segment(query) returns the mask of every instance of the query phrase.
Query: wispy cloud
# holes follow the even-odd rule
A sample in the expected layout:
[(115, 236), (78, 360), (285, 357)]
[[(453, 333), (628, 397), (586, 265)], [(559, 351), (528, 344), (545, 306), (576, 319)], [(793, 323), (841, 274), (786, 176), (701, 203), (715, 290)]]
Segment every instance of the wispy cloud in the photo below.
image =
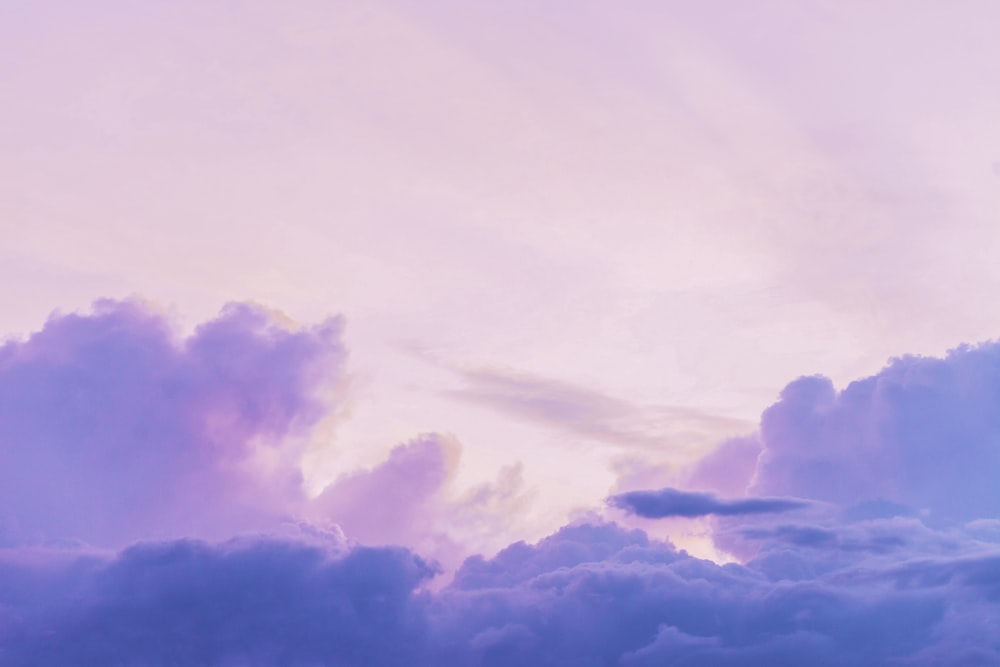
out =
[(753, 425), (743, 420), (712, 414), (691, 408), (671, 406), (638, 405), (577, 384), (506, 369), (451, 367), (467, 386), (448, 393), (454, 398), (479, 404), (514, 418), (529, 421), (559, 430), (583, 440), (626, 448), (667, 452), (671, 451), (687, 453), (697, 450), (726, 436), (752, 430)]

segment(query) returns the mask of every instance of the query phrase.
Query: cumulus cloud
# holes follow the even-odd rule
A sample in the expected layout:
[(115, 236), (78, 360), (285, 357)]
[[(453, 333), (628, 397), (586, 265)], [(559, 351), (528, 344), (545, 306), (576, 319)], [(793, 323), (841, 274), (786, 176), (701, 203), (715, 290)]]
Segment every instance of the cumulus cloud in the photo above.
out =
[(439, 498), (446, 484), (453, 475), (460, 449), (458, 442), (436, 434), (426, 434), (410, 442), (395, 447), (386, 460), (374, 468), (350, 473), (327, 487), (313, 502), (313, 511), (336, 522), (350, 535), (367, 544), (403, 543), (412, 544), (411, 538), (426, 534), (428, 527), (424, 524), (433, 518), (430, 504)]
[(139, 544), (109, 558), (82, 558), (48, 569), (0, 562), (0, 590), (6, 592), (27, 574), (34, 588), (51, 589), (46, 606), (10, 605), (10, 594), (5, 595), (7, 618), (0, 631), (0, 662), (10, 666), (83, 664), (104, 665), (404, 665), (422, 643), (424, 618), (413, 607), (413, 590), (435, 569), (403, 548), (355, 548), (268, 539), (241, 539), (214, 545), (190, 540)]
[[(421, 589), (435, 569), (405, 549), (257, 538), (210, 544), (187, 540), (136, 545), (116, 555), (56, 559), (48, 563), (0, 558), (0, 593), (4, 602), (0, 655), (4, 665), (133, 664), (270, 665), (525, 665), (784, 665), (931, 664), (951, 650), (958, 660), (997, 658), (1000, 644), (995, 633), (975, 635), (954, 620), (974, 613), (976, 630), (1000, 623), (996, 566), (1000, 553), (919, 559), (900, 564), (869, 560), (803, 581), (773, 577), (755, 563), (720, 565), (694, 558), (642, 533), (609, 524), (570, 525), (536, 544), (514, 544), (491, 559), (470, 558), (449, 587), (435, 593)], [(46, 604), (34, 604), (25, 589), (45, 591)]]
[(312, 500), (303, 491), (301, 464), (307, 444), (325, 421), (334, 418), (345, 388), (346, 351), (341, 341), (343, 321), (336, 317), (311, 328), (299, 328), (259, 306), (235, 303), (185, 337), (178, 336), (164, 317), (143, 303), (102, 301), (90, 313), (53, 316), (39, 333), (0, 346), (0, 546), (81, 542), (102, 547), (120, 547), (138, 539), (188, 537), (219, 539), (246, 532), (276, 530), (283, 522), (304, 520), (334, 530), (342, 529), (351, 540), (368, 544), (405, 544), (456, 568), (471, 548), (498, 549), (501, 522), (531, 501), (517, 465), (501, 470), (495, 482), (458, 492), (452, 486), (462, 447), (454, 437), (431, 433), (395, 447), (386, 460), (373, 468), (344, 473)]
[(896, 359), (877, 375), (853, 383), (837, 392), (829, 380), (820, 376), (797, 379), (783, 390), (780, 400), (763, 413), (760, 429), (762, 451), (751, 490), (752, 494), (787, 495), (850, 505), (863, 501), (885, 501), (930, 513), (932, 519), (963, 521), (1000, 516), (1000, 410), (1000, 343), (955, 348), (945, 358), (907, 357)]
[(706, 455), (697, 460), (686, 472), (684, 479), (685, 487), (733, 496), (745, 495), (748, 487), (754, 475), (761, 449), (761, 445), (757, 436), (746, 436), (727, 439), (717, 445)]
[[(698, 517), (742, 564), (702, 561), (645, 532), (595, 520), (567, 525), (534, 544), (520, 542), (458, 562), (470, 546), (524, 509), (526, 499), (517, 465), (501, 471), (495, 483), (460, 492), (451, 487), (462, 446), (452, 437), (429, 433), (399, 445), (377, 466), (344, 474), (312, 501), (304, 496), (298, 467), (304, 445), (324, 418), (335, 412), (345, 357), (338, 318), (308, 329), (291, 329), (257, 306), (233, 306), (183, 339), (161, 317), (140, 304), (104, 302), (91, 314), (53, 317), (40, 333), (0, 348), (0, 663), (14, 667), (95, 664), (114, 666), (194, 664), (211, 667), (456, 665), (886, 665), (989, 664), (1000, 662), (1000, 549), (998, 473), (1000, 345), (962, 347), (942, 359), (903, 358), (838, 393), (824, 377), (802, 378), (788, 385), (754, 436), (728, 440), (680, 477), (699, 490), (630, 491), (613, 495), (608, 504), (641, 517)], [(456, 574), (443, 584), (436, 558)], [(559, 419), (587, 420), (556, 406)]]
[(178, 337), (163, 317), (137, 302), (99, 302), (91, 314), (53, 316), (41, 331), (22, 341), (10, 341), (0, 348), (0, 538), (9, 544), (71, 538), (113, 547), (142, 537), (202, 535), (216, 537), (255, 527), (265, 515), (284, 512), (299, 496), (298, 457), (312, 430), (335, 408), (332, 393), (342, 378), (346, 352), (340, 340), (342, 321), (336, 317), (310, 329), (288, 329), (265, 310), (251, 305), (232, 305), (184, 339)]
[(658, 490), (645, 490), (633, 491), (615, 495), (608, 499), (609, 504), (641, 517), (647, 518), (721, 516), (735, 516), (766, 513), (782, 513), (806, 507), (808, 503), (796, 499), (759, 497), (734, 499), (719, 499), (714, 494), (682, 491), (674, 488), (665, 488)]
[(534, 500), (532, 490), (525, 488), (519, 463), (500, 470), (495, 481), (458, 492), (452, 487), (462, 451), (462, 444), (454, 437), (429, 432), (393, 448), (386, 460), (371, 468), (348, 473), (329, 485), (307, 508), (308, 516), (318, 523), (332, 521), (341, 526), (347, 536), (362, 543), (379, 545), (404, 544), (441, 563), (450, 572), (455, 570), (465, 557), (476, 550), (494, 551), (507, 544), (499, 539), (508, 532), (510, 517), (524, 512)]

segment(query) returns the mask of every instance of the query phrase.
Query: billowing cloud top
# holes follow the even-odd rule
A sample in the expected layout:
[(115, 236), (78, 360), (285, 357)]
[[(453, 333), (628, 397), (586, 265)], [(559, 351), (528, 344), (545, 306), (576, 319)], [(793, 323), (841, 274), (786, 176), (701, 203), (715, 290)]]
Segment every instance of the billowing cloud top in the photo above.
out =
[(164, 318), (136, 302), (100, 302), (92, 315), (57, 315), (28, 340), (8, 342), (0, 351), (0, 543), (74, 539), (105, 546), (122, 545), (139, 538), (198, 535), (213, 538), (257, 527), (262, 515), (285, 511), (278, 498), (293, 499), (299, 486), (298, 457), (288, 448), (304, 438), (332, 408), (330, 390), (339, 382), (346, 354), (340, 339), (342, 321), (334, 318), (310, 330), (287, 330), (263, 309), (247, 305), (233, 305), (185, 339), (178, 339)]
[(946, 358), (906, 357), (896, 359), (878, 375), (854, 382), (838, 393), (826, 377), (805, 377), (786, 386), (778, 402), (763, 413), (760, 432), (763, 449), (752, 490), (756, 494), (790, 495), (846, 504), (883, 499), (926, 511), (938, 518), (963, 521), (1000, 516), (1000, 351), (1000, 343), (966, 346), (951, 351)]
[(490, 560), (473, 558), (460, 571), (453, 585), (433, 595), (417, 588), (434, 570), (402, 548), (345, 548), (313, 542), (244, 539), (215, 545), (186, 541), (139, 545), (112, 557), (26, 563), (0, 559), (0, 593), (5, 601), (0, 658), (12, 667), (71, 664), (134, 665), (443, 665), (782, 665), (995, 664), (1000, 655), (991, 627), (997, 618), (999, 556), (993, 553), (842, 569), (833, 574), (796, 580), (772, 575), (758, 564), (717, 566), (608, 523), (567, 527), (534, 546), (516, 543)]

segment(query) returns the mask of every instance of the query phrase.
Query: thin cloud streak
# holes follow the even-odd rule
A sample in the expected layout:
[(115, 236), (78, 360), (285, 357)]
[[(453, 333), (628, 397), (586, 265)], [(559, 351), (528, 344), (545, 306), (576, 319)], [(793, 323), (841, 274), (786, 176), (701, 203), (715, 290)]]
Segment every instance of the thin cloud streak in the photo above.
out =
[(725, 436), (749, 430), (753, 426), (745, 421), (682, 407), (636, 405), (581, 385), (525, 373), (493, 368), (457, 368), (452, 369), (467, 386), (447, 392), (447, 396), (481, 405), (513, 418), (532, 422), (565, 432), (586, 441), (601, 443), (619, 448), (683, 455), (702, 450), (707, 443), (714, 442)]
[(665, 488), (653, 491), (645, 490), (632, 491), (612, 496), (607, 500), (608, 504), (640, 517), (649, 518), (721, 516), (739, 516), (755, 514), (784, 513), (808, 507), (810, 503), (799, 499), (758, 497), (733, 499), (719, 499), (714, 494), (682, 491), (674, 488)]

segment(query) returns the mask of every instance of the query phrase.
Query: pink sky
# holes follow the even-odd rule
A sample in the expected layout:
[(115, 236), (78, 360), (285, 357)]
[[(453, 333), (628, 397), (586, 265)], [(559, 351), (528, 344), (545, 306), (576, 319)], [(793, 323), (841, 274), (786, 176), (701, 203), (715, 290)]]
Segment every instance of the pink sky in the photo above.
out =
[(0, 5), (0, 268), (1, 332), (15, 337), (39, 329), (51, 311), (84, 311), (95, 298), (141, 296), (189, 327), (212, 317), (227, 300), (261, 302), (306, 325), (343, 313), (351, 379), (349, 407), (317, 440), (306, 474), (313, 487), (384, 458), (393, 447), (426, 432), (445, 432), (462, 444), (453, 482), (455, 497), (519, 464), (536, 504), (519, 531), (536, 537), (607, 494), (638, 464), (653, 470), (690, 461), (724, 438), (754, 431), (760, 414), (794, 376), (823, 372), (841, 386), (903, 353), (939, 354), (962, 342), (997, 338), (1000, 312), (991, 307), (1000, 283), (1000, 84), (1000, 47), (994, 2), (688, 2), (586, 3), (111, 2), (5, 2)]

